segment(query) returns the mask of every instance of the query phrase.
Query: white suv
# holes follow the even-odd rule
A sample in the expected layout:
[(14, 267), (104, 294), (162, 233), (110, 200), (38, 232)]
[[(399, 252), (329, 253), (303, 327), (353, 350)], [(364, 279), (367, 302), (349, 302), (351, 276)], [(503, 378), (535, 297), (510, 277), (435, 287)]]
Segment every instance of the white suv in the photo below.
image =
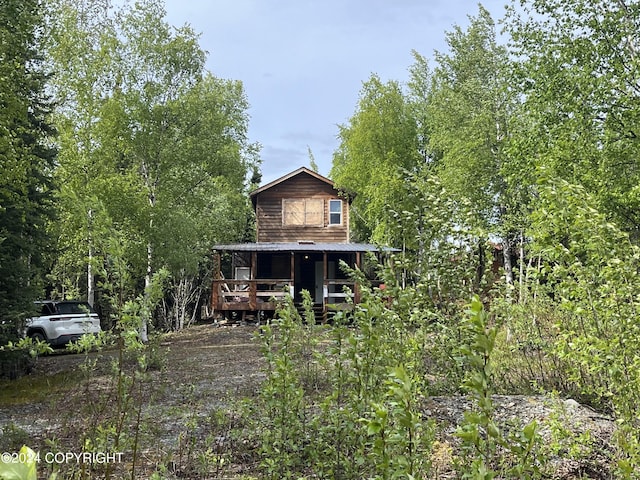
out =
[(86, 333), (98, 334), (101, 330), (99, 317), (88, 303), (76, 301), (40, 301), (35, 304), (40, 307), (40, 316), (29, 318), (25, 324), (26, 329), (25, 334), (35, 340), (47, 341), (50, 345), (62, 345), (76, 340)]

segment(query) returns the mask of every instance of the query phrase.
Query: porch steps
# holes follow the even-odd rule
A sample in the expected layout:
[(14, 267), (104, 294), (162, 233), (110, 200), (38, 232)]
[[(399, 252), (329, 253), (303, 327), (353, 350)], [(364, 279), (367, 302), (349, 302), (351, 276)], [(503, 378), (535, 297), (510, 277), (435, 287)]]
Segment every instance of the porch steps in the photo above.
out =
[[(314, 304), (313, 307), (314, 314), (316, 322), (317, 323), (322, 323), (326, 320), (323, 311), (323, 306), (320, 304)], [(303, 316), (304, 314), (302, 303), (296, 303), (296, 307), (300, 315)]]

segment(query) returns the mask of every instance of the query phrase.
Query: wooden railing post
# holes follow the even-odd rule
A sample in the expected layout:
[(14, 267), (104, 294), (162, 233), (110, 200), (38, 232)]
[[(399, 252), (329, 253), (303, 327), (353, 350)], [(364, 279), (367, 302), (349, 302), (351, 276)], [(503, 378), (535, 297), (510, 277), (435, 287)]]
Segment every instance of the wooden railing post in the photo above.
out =
[(255, 280), (251, 280), (249, 286), (250, 287), (249, 294), (249, 306), (251, 310), (257, 310), (257, 281)]

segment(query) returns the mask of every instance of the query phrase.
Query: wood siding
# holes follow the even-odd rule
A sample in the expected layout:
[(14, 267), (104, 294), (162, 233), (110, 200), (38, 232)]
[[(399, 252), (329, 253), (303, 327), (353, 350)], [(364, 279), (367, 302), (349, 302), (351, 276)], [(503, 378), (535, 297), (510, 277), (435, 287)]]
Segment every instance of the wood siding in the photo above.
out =
[[(257, 242), (294, 242), (303, 241), (345, 243), (349, 241), (348, 230), (348, 202), (342, 198), (342, 225), (329, 225), (329, 199), (340, 199), (336, 190), (330, 185), (307, 174), (299, 174), (259, 193), (255, 200), (256, 204)], [(313, 226), (305, 225), (285, 225), (284, 219), (283, 204), (285, 199), (314, 200), (322, 200), (324, 213), (321, 224)]]

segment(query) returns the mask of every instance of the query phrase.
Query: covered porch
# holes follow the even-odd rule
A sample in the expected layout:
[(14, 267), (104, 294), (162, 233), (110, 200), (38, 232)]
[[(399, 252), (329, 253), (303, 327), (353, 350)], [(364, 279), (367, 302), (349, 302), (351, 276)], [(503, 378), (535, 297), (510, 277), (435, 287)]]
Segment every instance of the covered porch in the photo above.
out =
[(377, 246), (366, 244), (297, 242), (293, 243), (262, 243), (219, 245), (214, 248), (214, 276), (211, 298), (211, 309), (215, 315), (227, 318), (244, 318), (247, 314), (255, 316), (272, 316), (288, 294), (298, 305), (302, 300), (302, 291), (306, 290), (310, 293), (316, 316), (326, 320), (328, 312), (332, 309), (345, 308), (349, 302), (358, 303), (360, 299), (358, 288), (339, 267), (342, 260), (352, 268), (363, 268), (365, 252), (380, 252)]

